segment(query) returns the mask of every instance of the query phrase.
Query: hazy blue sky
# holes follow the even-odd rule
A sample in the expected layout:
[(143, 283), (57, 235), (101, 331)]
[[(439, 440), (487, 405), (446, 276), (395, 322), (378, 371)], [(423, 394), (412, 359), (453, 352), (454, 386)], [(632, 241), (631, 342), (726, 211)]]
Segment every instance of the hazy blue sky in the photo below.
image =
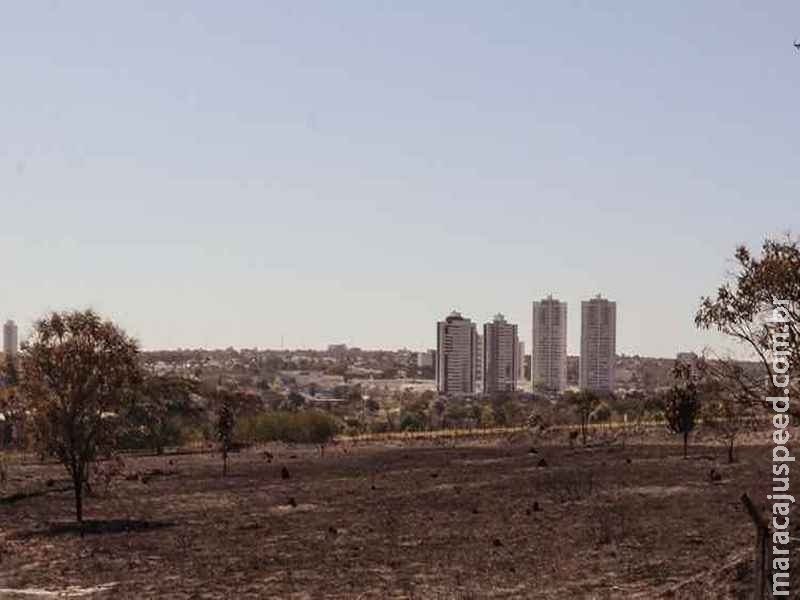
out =
[(796, 2), (239, 2), (26, 2), (4, 3), (0, 23), (0, 258), (3, 276), (0, 318), (15, 318), (24, 330), (45, 310), (90, 306), (116, 319), (148, 348), (202, 346), (278, 347), (319, 346), (340, 341), (365, 347), (434, 346), (436, 321), (455, 307), (482, 323), (499, 310), (520, 324), (523, 339), (530, 340), (530, 301), (551, 292), (569, 303), (569, 351), (579, 351), (579, 301), (600, 292), (618, 302), (618, 352), (666, 356), (716, 341), (693, 330), (692, 317), (700, 296), (713, 291), (726, 273), (736, 243), (758, 244), (765, 235), (798, 228), (800, 216), (800, 56), (791, 45), (800, 34), (800, 5)]

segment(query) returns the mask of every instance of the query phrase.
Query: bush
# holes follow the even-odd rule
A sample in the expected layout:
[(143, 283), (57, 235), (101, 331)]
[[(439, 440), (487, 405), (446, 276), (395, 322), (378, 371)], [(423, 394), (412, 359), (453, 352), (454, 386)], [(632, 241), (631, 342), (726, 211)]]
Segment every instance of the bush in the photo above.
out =
[(117, 448), (124, 450), (154, 450), (160, 448), (183, 445), (187, 440), (186, 429), (178, 419), (170, 419), (162, 423), (159, 432), (147, 429), (143, 426), (128, 422), (126, 427), (119, 432), (117, 439)]
[(385, 421), (377, 421), (369, 423), (368, 429), (370, 433), (374, 433), (379, 434), (386, 433), (391, 431), (390, 424)]
[(330, 441), (338, 431), (337, 422), (327, 414), (316, 411), (291, 412), (287, 411), (276, 411), (242, 418), (237, 424), (235, 436), (236, 440), (260, 443), (278, 441), (289, 443), (324, 444)]
[(608, 404), (604, 402), (600, 402), (590, 415), (590, 420), (594, 422), (601, 423), (605, 423), (610, 421), (612, 416), (612, 412)]
[(424, 422), (424, 418), (420, 415), (409, 411), (402, 416), (400, 424), (400, 429), (403, 431), (421, 431), (425, 429)]

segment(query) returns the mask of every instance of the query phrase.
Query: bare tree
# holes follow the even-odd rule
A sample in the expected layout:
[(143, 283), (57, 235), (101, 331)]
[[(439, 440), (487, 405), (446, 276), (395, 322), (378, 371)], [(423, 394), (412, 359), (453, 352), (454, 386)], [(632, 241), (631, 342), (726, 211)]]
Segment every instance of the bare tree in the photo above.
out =
[(50, 314), (36, 323), (30, 341), (23, 346), (21, 357), (21, 384), (34, 424), (36, 439), (42, 451), (57, 457), (66, 468), (73, 482), (77, 522), (83, 523), (83, 489), (88, 479), (89, 466), (99, 454), (113, 451), (118, 420), (116, 416), (127, 402), (131, 400), (141, 382), (137, 343), (112, 322), (103, 320), (92, 310)]
[[(730, 280), (720, 285), (715, 296), (704, 297), (695, 317), (695, 323), (699, 328), (716, 330), (734, 338), (755, 354), (764, 370), (757, 377), (734, 360), (721, 360), (716, 366), (717, 372), (738, 389), (740, 399), (763, 406), (764, 394), (778, 392), (772, 371), (772, 359), (780, 352), (788, 362), (788, 394), (793, 414), (800, 415), (800, 241), (787, 235), (780, 239), (768, 239), (763, 243), (760, 256), (754, 256), (744, 245), (737, 248), (735, 255), (736, 266)], [(776, 348), (775, 329), (765, 318), (774, 311), (776, 300), (781, 302), (782, 314), (787, 318), (781, 325), (779, 347)]]
[[(700, 393), (702, 400), (702, 421), (703, 429), (709, 429), (715, 437), (726, 446), (729, 463), (733, 463), (735, 459), (735, 442), (745, 432), (755, 430), (759, 425), (757, 408), (749, 402), (741, 387), (729, 378), (716, 375), (717, 367), (701, 359), (698, 363), (701, 374)], [(727, 368), (730, 363), (726, 363), (722, 368)]]

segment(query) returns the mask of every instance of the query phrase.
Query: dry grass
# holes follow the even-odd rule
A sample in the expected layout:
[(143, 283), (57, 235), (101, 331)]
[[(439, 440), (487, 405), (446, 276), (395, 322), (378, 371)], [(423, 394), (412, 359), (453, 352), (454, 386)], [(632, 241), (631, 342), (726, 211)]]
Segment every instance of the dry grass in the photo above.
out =
[[(703, 587), (684, 583), (712, 579), (715, 598), (733, 597), (748, 581), (745, 558), (753, 534), (738, 499), (743, 490), (764, 499), (768, 482), (768, 447), (741, 448), (739, 464), (726, 466), (721, 448), (695, 448), (691, 459), (681, 460), (679, 447), (665, 444), (574, 449), (552, 445), (530, 452), (530, 444), (461, 440), (456, 447), (438, 447), (429, 442), (387, 442), (382, 445), (338, 446), (321, 459), (314, 449), (271, 447), (274, 459), (269, 463), (258, 450), (233, 456), (228, 479), (222, 479), (220, 458), (211, 454), (126, 459), (125, 472), (108, 486), (106, 494), (88, 500), (87, 514), (95, 524), (83, 538), (71, 527), (72, 499), (59, 466), (34, 464), (12, 465), (2, 497), (23, 493), (16, 501), (0, 503), (0, 586), (10, 598), (13, 590), (63, 591), (90, 588), (91, 597), (126, 598), (546, 598), (703, 597)], [(708, 473), (712, 467), (725, 473), (721, 482), (709, 482)], [(281, 467), (288, 467), (292, 477), (281, 479)]]

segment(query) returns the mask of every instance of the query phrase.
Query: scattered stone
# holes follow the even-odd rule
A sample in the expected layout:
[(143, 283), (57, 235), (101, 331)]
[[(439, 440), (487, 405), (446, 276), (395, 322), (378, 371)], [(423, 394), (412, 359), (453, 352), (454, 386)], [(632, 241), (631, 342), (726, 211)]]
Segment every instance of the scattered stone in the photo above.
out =
[(431, 478), (438, 478), (439, 474), (438, 472), (431, 473)]
[(292, 508), (297, 507), (297, 503), (294, 497), (290, 497), (288, 501), (288, 503)]
[(263, 453), (262, 451), (262, 457), (267, 460), (267, 462), (271, 463), (272, 462), (274, 457), (272, 453), (268, 451), (264, 451)]
[(722, 480), (722, 474), (719, 472), (715, 470), (717, 469), (712, 468), (709, 473), (709, 477), (710, 481), (714, 482), (718, 482)]
[(531, 454), (538, 454), (538, 451), (535, 447), (531, 447), (528, 452)]
[(290, 478), (291, 476), (289, 471), (287, 467), (283, 466), (281, 470), (281, 478), (285, 480)]
[(631, 458), (626, 458), (626, 462), (627, 464), (631, 464), (632, 462)]
[(329, 526), (328, 531), (329, 534), (333, 536), (339, 535), (338, 534), (338, 530), (337, 528), (333, 526)]
[(494, 538), (492, 542), (493, 546), (496, 547), (502, 547), (503, 545), (501, 541), (497, 538)]
[(46, 487), (53, 487), (55, 483), (56, 482), (52, 479), (48, 479), (46, 482)]
[(479, 514), (479, 509), (476, 507), (475, 506), (472, 510), (472, 513), (475, 514)]
[(543, 468), (548, 466), (548, 464), (545, 458), (541, 458), (537, 464), (538, 467)]
[(700, 535), (696, 532), (688, 532), (686, 535), (686, 541), (693, 545), (702, 545), (705, 543), (705, 539)]
[(543, 510), (538, 502), (539, 501), (535, 501), (533, 505), (533, 511), (536, 512), (540, 512)]

